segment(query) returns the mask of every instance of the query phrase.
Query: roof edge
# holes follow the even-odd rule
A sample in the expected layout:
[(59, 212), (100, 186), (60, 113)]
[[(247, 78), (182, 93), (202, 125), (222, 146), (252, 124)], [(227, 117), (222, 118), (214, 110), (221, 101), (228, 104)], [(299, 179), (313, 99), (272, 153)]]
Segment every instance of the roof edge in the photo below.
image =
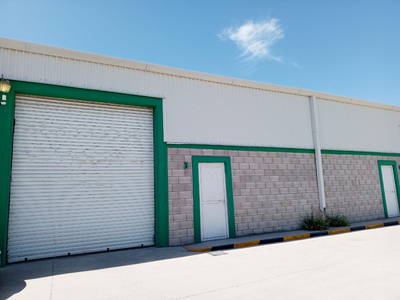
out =
[(187, 70), (155, 64), (136, 61), (132, 60), (85, 52), (63, 48), (39, 44), (0, 37), (0, 48), (10, 49), (46, 55), (73, 59), (128, 68), (169, 75), (189, 78), (230, 85), (292, 94), (304, 96), (309, 96), (314, 95), (318, 98), (351, 104), (396, 111), (400, 112), (400, 107), (391, 105), (342, 96), (308, 90), (266, 83), (216, 75), (194, 71)]

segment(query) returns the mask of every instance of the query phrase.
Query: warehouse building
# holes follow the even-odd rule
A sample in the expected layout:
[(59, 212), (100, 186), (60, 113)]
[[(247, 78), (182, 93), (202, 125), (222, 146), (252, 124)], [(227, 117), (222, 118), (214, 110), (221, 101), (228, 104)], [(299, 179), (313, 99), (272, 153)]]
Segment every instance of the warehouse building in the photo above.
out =
[(0, 72), (10, 83), (11, 87), (0, 107), (0, 238), (1, 264), (43, 258), (155, 245), (160, 247), (181, 245), (216, 239), (298, 229), (300, 217), (317, 210), (346, 215), (352, 222), (399, 216), (400, 107), (299, 89), (206, 74), (139, 62), (0, 38)]

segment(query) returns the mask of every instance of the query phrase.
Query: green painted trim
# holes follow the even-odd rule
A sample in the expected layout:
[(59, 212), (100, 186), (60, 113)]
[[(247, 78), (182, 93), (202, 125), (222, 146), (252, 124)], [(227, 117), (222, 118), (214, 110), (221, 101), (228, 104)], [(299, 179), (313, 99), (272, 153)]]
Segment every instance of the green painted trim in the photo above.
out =
[(153, 110), (154, 116), (154, 141), (155, 175), (155, 245), (158, 247), (169, 247), (169, 211), (168, 188), (168, 152), (166, 144), (164, 141), (163, 130), (163, 110), (162, 101), (160, 101), (158, 105), (154, 106)]
[(397, 169), (397, 165), (396, 161), (386, 161), (378, 160), (378, 164), (379, 174), (381, 189), (383, 203), (384, 209), (385, 217), (388, 218), (387, 206), (386, 201), (384, 186), (383, 178), (382, 173), (381, 166), (388, 166), (388, 165), (393, 167), (394, 177), (396, 186), (397, 198), (399, 206), (400, 208), (400, 198), (399, 191), (400, 193), (399, 179)]
[(76, 88), (45, 84), (16, 81), (11, 81), (12, 89), (17, 93), (38, 96), (62, 98), (76, 100), (80, 100), (115, 104), (128, 105), (147, 107), (154, 107), (159, 106), (163, 99), (117, 93), (86, 89)]
[[(248, 151), (271, 152), (275, 152), (298, 153), (315, 153), (315, 149), (291, 148), (267, 147), (239, 146), (219, 145), (197, 144), (167, 144), (168, 148), (179, 148), (202, 149), (222, 150), (241, 151)], [(321, 150), (322, 155), (323, 154), (348, 155), (381, 156), (385, 156), (400, 157), (400, 153), (374, 152), (358, 151), (336, 150)]]
[(0, 249), (1, 253), (0, 262), (0, 266), (5, 266), (6, 262), (7, 239), (8, 231), (9, 202), (10, 194), (12, 151), (12, 146), (13, 138), (15, 93), (14, 89), (11, 89), (7, 96), (7, 104), (4, 106), (0, 106), (0, 180)]
[(354, 155), (373, 156), (385, 156), (400, 157), (400, 153), (395, 153), (379, 152), (375, 152), (355, 151), (351, 151), (333, 150), (321, 150), (321, 153), (324, 154), (346, 155)]
[(380, 161), (378, 161), (379, 176), (381, 189), (382, 198), (384, 211), (385, 217), (388, 218), (387, 207), (385, 193), (384, 187), (383, 178), (382, 174)]
[(232, 179), (232, 175), (230, 157), (204, 156), (192, 156), (193, 187), (193, 201), (194, 209), (193, 207), (194, 219), (194, 228), (195, 242), (197, 243), (201, 242), (201, 228), (200, 205), (200, 195), (199, 178), (199, 174), (198, 163), (224, 163), (225, 169), (226, 190), (227, 196), (228, 220), (229, 234), (229, 238), (233, 238), (236, 237), (235, 225), (234, 206), (233, 196)]
[(167, 144), (168, 148), (179, 148), (202, 149), (222, 150), (239, 151), (248, 151), (271, 152), (279, 152), (300, 153), (315, 153), (314, 149), (287, 148), (265, 147), (240, 146), (215, 145), (190, 144), (189, 144)]
[(15, 94), (21, 94), (77, 100), (108, 103), (124, 105), (129, 105), (153, 108), (154, 132), (155, 188), (155, 245), (158, 247), (164, 247), (169, 246), (169, 216), (168, 193), (167, 144), (165, 144), (163, 136), (163, 112), (162, 99), (141, 96), (84, 89), (18, 81), (11, 81), (12, 89), (7, 95), (7, 106), (0, 106), (0, 179), (0, 236), (1, 266), (6, 265), (6, 259), (9, 205), (10, 189), (10, 182), (12, 155)]
[(192, 167), (193, 189), (193, 212), (194, 228), (194, 232), (195, 242), (197, 243), (201, 242), (201, 226), (200, 205), (200, 195), (199, 182), (199, 178), (198, 161), (197, 163), (195, 157), (192, 157)]

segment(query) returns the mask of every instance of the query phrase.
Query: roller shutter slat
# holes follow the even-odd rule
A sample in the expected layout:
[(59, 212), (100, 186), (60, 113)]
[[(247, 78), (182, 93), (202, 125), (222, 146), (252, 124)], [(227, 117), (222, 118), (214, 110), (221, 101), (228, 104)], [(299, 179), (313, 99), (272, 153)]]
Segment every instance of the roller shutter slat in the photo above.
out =
[(153, 110), (149, 108), (107, 104), (17, 95), (15, 109), (15, 124), (8, 240), (8, 262), (13, 262), (43, 258), (102, 251), (154, 245), (154, 157), (153, 134)]

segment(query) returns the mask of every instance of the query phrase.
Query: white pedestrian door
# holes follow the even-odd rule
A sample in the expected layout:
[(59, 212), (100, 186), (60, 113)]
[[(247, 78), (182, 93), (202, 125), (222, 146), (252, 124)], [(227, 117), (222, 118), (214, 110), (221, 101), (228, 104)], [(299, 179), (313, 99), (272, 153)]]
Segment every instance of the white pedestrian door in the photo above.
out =
[(382, 174), (383, 178), (385, 195), (387, 212), (389, 218), (390, 217), (399, 216), (399, 208), (396, 187), (395, 180), (392, 166), (382, 166)]
[(229, 237), (228, 227), (227, 206), (225, 172), (224, 163), (199, 163), (199, 175), (200, 197), (201, 230), (201, 237), (202, 241), (221, 239)]

